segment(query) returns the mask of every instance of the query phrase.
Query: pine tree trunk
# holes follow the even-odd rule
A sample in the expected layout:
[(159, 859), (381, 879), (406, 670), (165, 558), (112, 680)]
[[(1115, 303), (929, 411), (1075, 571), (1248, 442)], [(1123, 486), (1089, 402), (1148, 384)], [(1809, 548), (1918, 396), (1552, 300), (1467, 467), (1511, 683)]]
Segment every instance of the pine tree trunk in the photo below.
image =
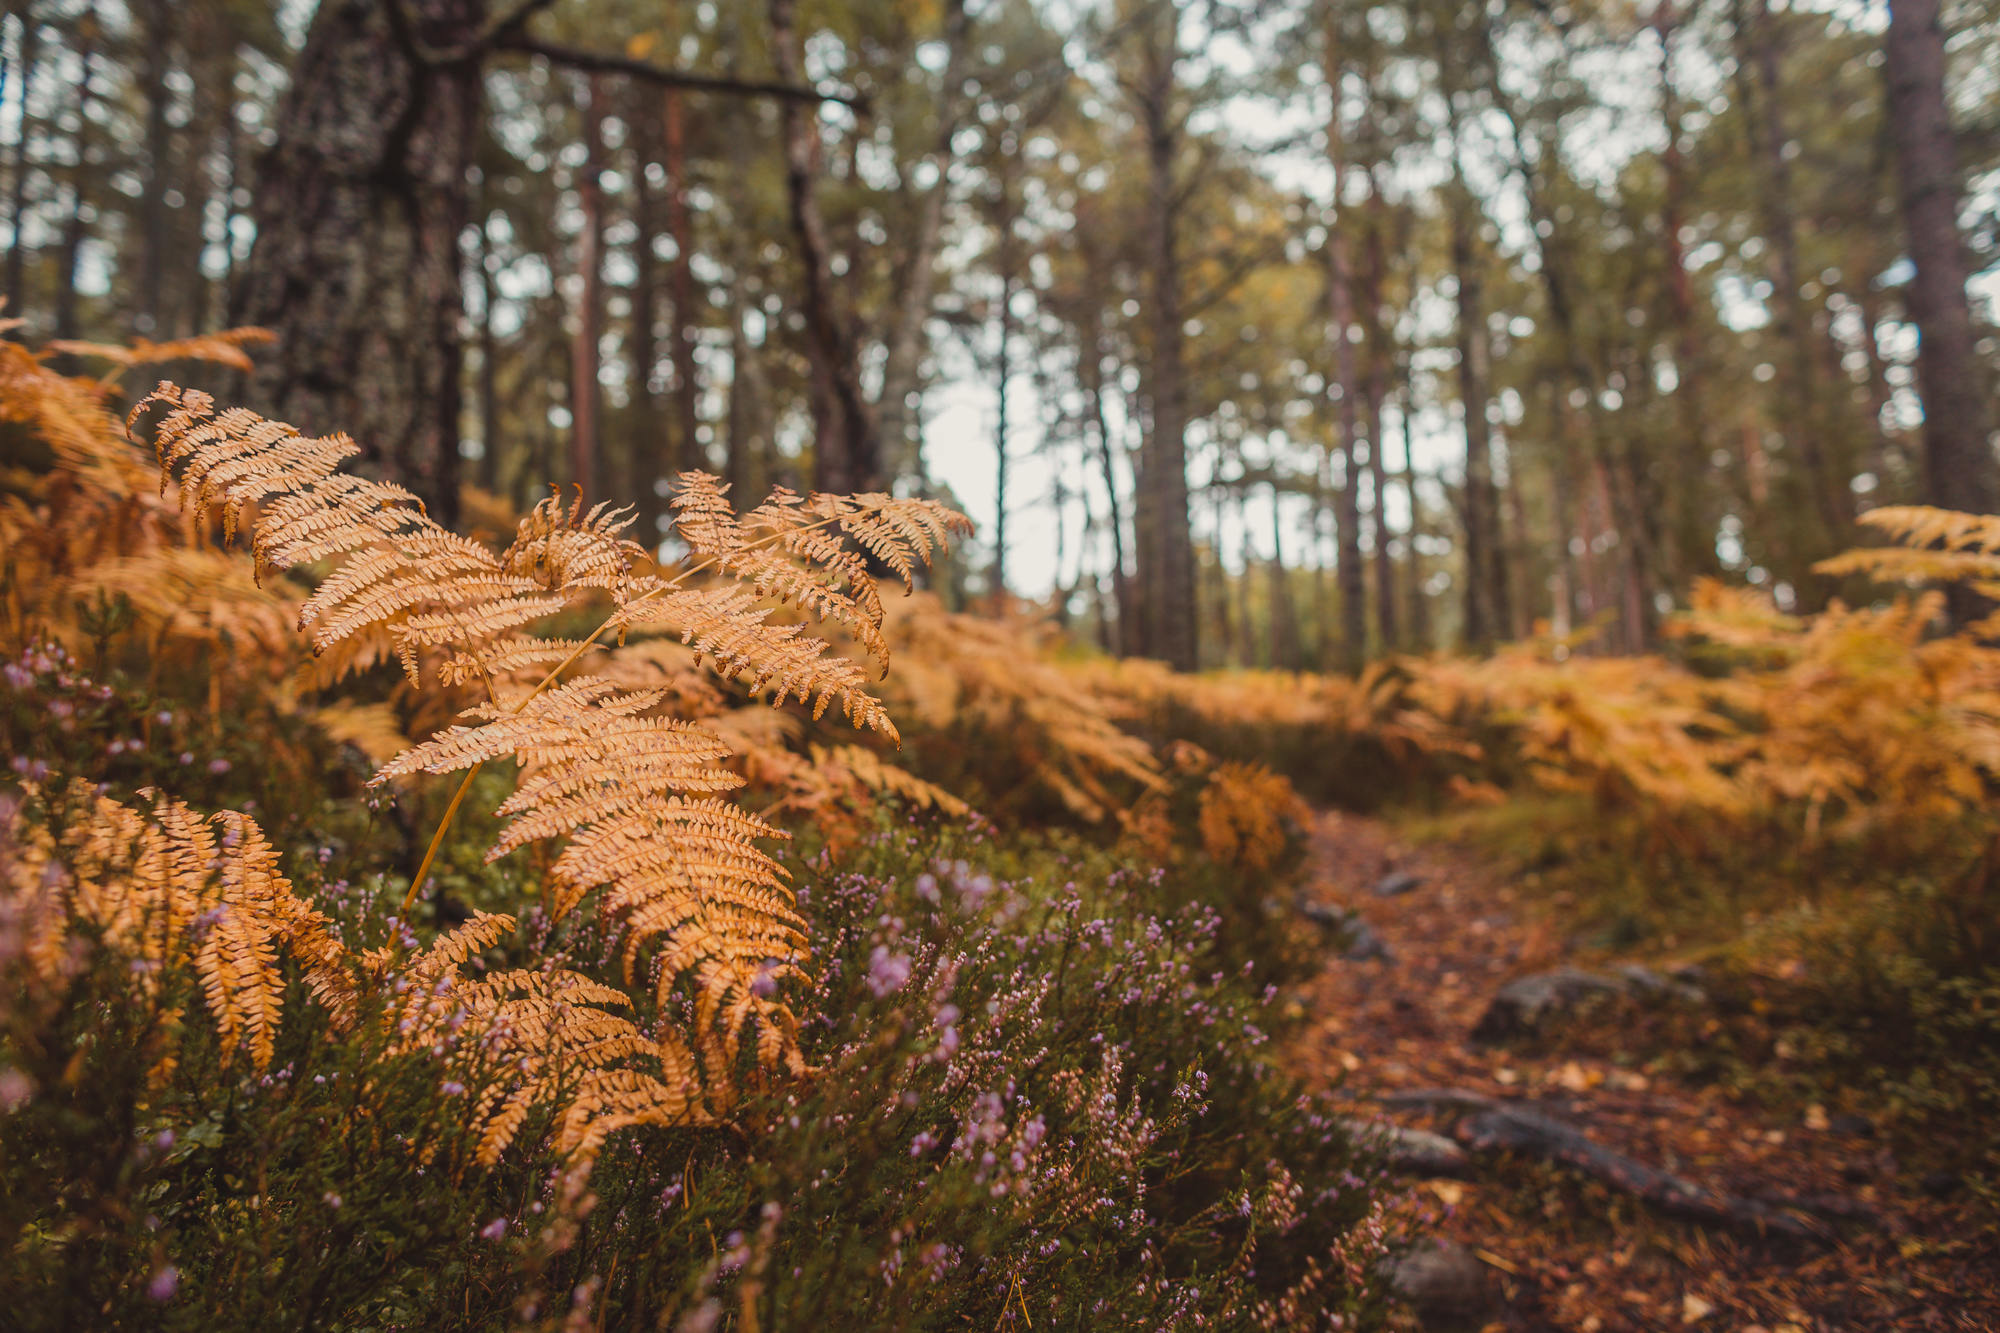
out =
[(1419, 653), (1427, 652), (1433, 647), (1429, 599), (1418, 537), (1422, 531), (1414, 459), (1414, 416), (1416, 411), (1414, 381), (1410, 356), (1406, 351), (1400, 358), (1400, 416), (1402, 452), (1402, 466), (1399, 475), (1410, 516), (1406, 547), (1407, 581), (1410, 591), (1409, 616), (1411, 649)]
[(604, 229), (602, 177), (603, 153), (603, 102), (598, 77), (587, 76), (581, 122), (585, 158), (578, 187), (581, 226), (578, 242), (578, 265), (581, 281), (571, 360), (572, 384), (571, 481), (586, 506), (604, 499), (599, 431), (602, 395), (600, 384), (600, 338), (602, 323), (602, 253)]
[(1458, 375), (1465, 441), (1465, 490), (1462, 515), (1465, 575), (1463, 633), (1467, 645), (1475, 649), (1487, 647), (1502, 630), (1502, 621), (1493, 597), (1497, 539), (1497, 501), (1492, 476), (1487, 395), (1487, 349), (1482, 277), (1475, 248), (1473, 202), (1461, 179), (1452, 190), (1450, 203), (1452, 264), (1456, 280)]
[(634, 232), (631, 248), (632, 276), (626, 344), (631, 422), (626, 434), (620, 495), (637, 508), (636, 541), (655, 547), (661, 536), (661, 518), (670, 511), (665, 497), (659, 496), (655, 483), (673, 473), (666, 457), (673, 451), (659, 395), (653, 383), (658, 360), (657, 320), (660, 302), (660, 265), (654, 247), (662, 223), (654, 208), (658, 197), (648, 171), (661, 164), (661, 122), (659, 92), (649, 86), (635, 84), (625, 88), (625, 114), (631, 167), (630, 216)]
[[(2000, 512), (2000, 476), (1996, 474), (1988, 371), (1979, 361), (1966, 287), (1966, 266), (1958, 224), (1959, 195), (1945, 82), (1945, 42), (1937, 0), (1892, 0), (1886, 46), (1889, 118), (1894, 130), (1902, 212), (1915, 271), (1907, 301), (1920, 333), (1917, 369), (1924, 407), (1923, 495), (1928, 504), (1981, 513)], [(1963, 595), (1954, 602), (1954, 613), (1962, 617), (1975, 613), (1974, 599)]]
[(1336, 37), (1330, 18), (1325, 32), (1325, 76), (1334, 94), (1327, 127), (1327, 152), (1333, 175), (1333, 198), (1327, 221), (1328, 302), (1337, 386), (1342, 479), (1337, 498), (1337, 578), (1341, 629), (1338, 664), (1344, 670), (1357, 670), (1365, 659), (1367, 628), (1366, 584), (1360, 544), (1359, 469), (1359, 401), (1363, 393), (1354, 350), (1353, 274), (1349, 254), (1343, 190), (1346, 179), (1340, 91), (1342, 81), (1336, 55)]
[(935, 265), (956, 156), (951, 143), (963, 121), (965, 51), (970, 25), (964, 0), (947, 0), (944, 19), (946, 58), (942, 76), (937, 137), (924, 163), (935, 174), (917, 210), (917, 221), (904, 264), (899, 267), (895, 312), (888, 336), (878, 406), (879, 432), (891, 475), (921, 475), (921, 423), (916, 413), (925, 323), (932, 309)]
[(480, 285), (479, 355), (478, 392), (481, 450), (479, 482), (489, 492), (500, 494), (500, 471), (501, 439), (497, 368), (498, 339), (496, 335), (494, 314), (497, 297), (489, 218), (484, 208), (484, 196), (482, 190), (482, 206), (477, 220), (478, 246), (476, 255)]
[(26, 307), (25, 264), (27, 250), (22, 233), (26, 210), (26, 191), (29, 168), (28, 146), (31, 127), (30, 106), (37, 69), (41, 30), (35, 6), (27, 3), (19, 12), (22, 31), (17, 96), (16, 136), (11, 153), (11, 184), (8, 202), (8, 231), (10, 242), (6, 263), (6, 312), (18, 318)]
[[(252, 405), (312, 432), (347, 430), (362, 447), (364, 469), (416, 491), (440, 521), (450, 525), (457, 515), (462, 293), (458, 242), (470, 211), (466, 178), (480, 102), (479, 70), (470, 63), (420, 65), (397, 35), (390, 7), (371, 0), (325, 0), (317, 12), (276, 122), (276, 140), (259, 165), (255, 210), (256, 236), (236, 322), (265, 325), (278, 335), (251, 382)], [(484, 0), (403, 0), (419, 39), (435, 50), (461, 45), (484, 18)]]
[(995, 517), (991, 593), (995, 612), (1004, 611), (1008, 601), (1006, 561), (1008, 550), (1009, 419), (1013, 332), (1011, 304), (1016, 288), (1011, 202), (1003, 199), (999, 256), (1001, 290), (998, 311), (998, 345), (996, 371), (997, 415), (994, 440), (995, 460)]
[(693, 267), (694, 245), (692, 215), (688, 203), (689, 162), (686, 144), (685, 100), (679, 92), (667, 91), (663, 107), (667, 229), (677, 250), (669, 274), (671, 305), (669, 351), (673, 369), (674, 428), (663, 462), (669, 476), (685, 469), (707, 466), (699, 436), (699, 387), (692, 332), (698, 325)]
[(85, 237), (88, 187), (93, 175), (91, 114), (95, 58), (94, 39), (99, 29), (95, 0), (86, 7), (81, 25), (80, 76), (76, 94), (77, 128), (72, 141), (73, 160), (69, 184), (69, 214), (65, 222), (54, 308), (54, 333), (60, 339), (76, 339), (79, 335), (78, 283), (82, 243)]
[(141, 91), (146, 107), (144, 168), (142, 178), (142, 259), (135, 326), (142, 335), (158, 339), (170, 336), (163, 319), (163, 290), (168, 248), (167, 179), (171, 142), (166, 81), (171, 19), (162, 0), (141, 0), (137, 15), (142, 48), (140, 60)]
[(1386, 267), (1384, 200), (1380, 185), (1371, 168), (1361, 309), (1368, 356), (1365, 391), (1369, 448), (1370, 508), (1377, 630), (1382, 653), (1396, 652), (1400, 638), (1396, 576), (1386, 503), (1387, 488), (1386, 445), (1383, 424), (1390, 352), (1383, 300)]
[(1138, 578), (1146, 601), (1146, 652), (1185, 672), (1198, 664), (1196, 586), (1187, 479), (1185, 357), (1179, 249), (1177, 161), (1181, 130), (1173, 106), (1177, 75), (1180, 14), (1176, 2), (1156, 5), (1145, 51), (1144, 83), (1138, 100), (1147, 153), (1145, 244), (1150, 275), (1149, 352), (1146, 389), (1150, 419), (1135, 522), (1139, 562)]
[(1134, 610), (1128, 579), (1123, 515), (1112, 439), (1104, 406), (1103, 333), (1101, 309), (1086, 301), (1086, 325), (1079, 331), (1081, 376), (1098, 463), (1108, 499), (1107, 520), (1111, 542), (1113, 599), (1116, 609), (1116, 632), (1106, 646), (1114, 655), (1125, 656), (1137, 650), (1131, 623)]
[[(861, 391), (855, 338), (836, 302), (828, 236), (816, 199), (823, 158), (815, 107), (786, 99), (781, 111), (791, 223), (802, 269), (802, 313), (810, 370), (809, 396), (814, 424), (814, 488), (829, 492), (873, 491), (882, 485), (880, 445), (873, 416)], [(801, 43), (796, 24), (796, 0), (768, 0), (772, 60), (781, 79), (792, 84), (804, 83)]]

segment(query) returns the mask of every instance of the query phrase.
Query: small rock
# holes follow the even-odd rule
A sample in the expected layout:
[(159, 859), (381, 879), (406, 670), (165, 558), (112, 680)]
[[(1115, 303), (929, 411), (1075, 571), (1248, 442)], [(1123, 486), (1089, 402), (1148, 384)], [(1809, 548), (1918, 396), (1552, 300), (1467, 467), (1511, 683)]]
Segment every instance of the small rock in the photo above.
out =
[(1470, 1158), (1463, 1148), (1451, 1139), (1432, 1132), (1400, 1126), (1390, 1122), (1348, 1118), (1341, 1122), (1358, 1148), (1378, 1154), (1391, 1169), (1406, 1174), (1428, 1177), (1462, 1175), (1469, 1169)]
[(1962, 1177), (1955, 1172), (1939, 1170), (1924, 1175), (1919, 1183), (1924, 1193), (1932, 1197), (1942, 1199), (1956, 1192), (1962, 1184)]
[(1697, 1005), (1706, 1003), (1706, 995), (1699, 987), (1684, 979), (1665, 976), (1637, 963), (1624, 963), (1615, 968), (1616, 980), (1623, 982), (1627, 993), (1639, 998), (1670, 998)]
[(1329, 930), (1345, 929), (1351, 917), (1345, 909), (1315, 900), (1301, 892), (1296, 899), (1297, 910), (1310, 921)]
[(1465, 1246), (1445, 1240), (1423, 1244), (1386, 1265), (1390, 1286), (1428, 1325), (1436, 1321), (1475, 1317), (1493, 1308), (1495, 1289), (1484, 1265)]
[(1342, 956), (1349, 961), (1362, 961), (1377, 960), (1391, 964), (1396, 960), (1393, 952), (1382, 937), (1364, 920), (1358, 917), (1349, 917), (1346, 924), (1348, 942)]
[(1574, 1011), (1591, 998), (1624, 993), (1625, 987), (1609, 978), (1570, 967), (1523, 977), (1507, 983), (1496, 994), (1471, 1034), (1476, 1043), (1495, 1043), (1532, 1033), (1553, 1015)]
[(1406, 871), (1387, 874), (1377, 881), (1371, 891), (1376, 898), (1390, 898), (1397, 897), (1412, 891), (1424, 883), (1424, 876)]

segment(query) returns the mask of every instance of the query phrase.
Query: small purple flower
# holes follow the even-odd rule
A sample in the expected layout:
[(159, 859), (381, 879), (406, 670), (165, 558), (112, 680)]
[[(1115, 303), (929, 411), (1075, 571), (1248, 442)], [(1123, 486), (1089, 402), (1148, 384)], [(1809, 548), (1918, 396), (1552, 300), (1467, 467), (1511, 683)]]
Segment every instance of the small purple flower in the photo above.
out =
[(915, 891), (920, 898), (933, 905), (940, 903), (940, 893), (937, 878), (926, 871), (915, 879)]
[(220, 775), (228, 773), (232, 767), (229, 760), (222, 758), (217, 758), (210, 761), (207, 767), (209, 774)]
[(10, 663), (0, 670), (0, 674), (4, 676), (9, 685), (16, 690), (26, 690), (33, 684), (34, 678), (33, 674), (17, 663)]
[(885, 996), (901, 988), (909, 979), (911, 972), (911, 961), (908, 955), (903, 953), (890, 953), (887, 946), (877, 946), (873, 951), (867, 983), (872, 993), (878, 998)]
[(935, 1135), (928, 1129), (917, 1134), (911, 1141), (909, 1152), (912, 1158), (918, 1158), (923, 1156), (936, 1146), (938, 1141)]
[(176, 1141), (176, 1135), (172, 1129), (164, 1129), (154, 1136), (153, 1143), (154, 1150), (163, 1152), (172, 1148)]
[(179, 1278), (178, 1269), (171, 1265), (163, 1265), (151, 1276), (146, 1289), (148, 1297), (156, 1302), (165, 1302), (171, 1300), (177, 1289)]
[(505, 1237), (508, 1227), (508, 1220), (504, 1217), (496, 1217), (478, 1232), (479, 1236), (485, 1240), (498, 1241)]
[(464, 1095), (467, 1087), (462, 1083), (454, 1080), (445, 1082), (440, 1090), (446, 1095), (455, 1097)]
[(171, 726), (174, 720), (174, 715), (171, 711), (161, 710), (155, 714), (155, 721), (162, 726)]

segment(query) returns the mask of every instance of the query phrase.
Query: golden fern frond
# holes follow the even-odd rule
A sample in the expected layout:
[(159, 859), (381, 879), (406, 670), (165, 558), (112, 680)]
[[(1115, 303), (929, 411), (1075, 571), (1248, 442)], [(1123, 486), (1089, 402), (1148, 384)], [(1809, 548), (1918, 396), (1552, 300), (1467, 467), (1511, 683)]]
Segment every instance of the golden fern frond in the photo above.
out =
[(79, 786), (59, 797), (63, 829), (57, 838), (38, 826), (28, 830), (26, 844), (35, 848), (36, 880), (10, 873), (7, 891), (32, 926), (29, 955), (45, 978), (58, 974), (74, 931), (83, 924), (115, 951), (155, 967), (185, 961), (192, 966), (227, 1054), (247, 1046), (259, 1068), (271, 1060), (285, 986), (278, 955), (287, 953), (300, 963), (316, 996), (343, 1014), (354, 992), (329, 920), (298, 897), (277, 867), (277, 854), (253, 819), (231, 811), (205, 818), (178, 801), (160, 800), (149, 818)]
[(972, 527), (964, 516), (935, 501), (873, 493), (856, 496), (799, 496), (780, 487), (762, 505), (739, 517), (729, 507), (726, 487), (700, 473), (683, 473), (672, 503), (676, 511), (675, 531), (698, 557), (772, 598), (846, 629), (886, 673), (889, 650), (880, 633), (884, 609), (867, 559), (871, 557), (913, 586), (916, 567)]
[(633, 509), (613, 509), (602, 502), (584, 513), (580, 496), (566, 512), (557, 496), (546, 497), (519, 523), (515, 540), (504, 556), (508, 573), (529, 578), (550, 589), (590, 587), (604, 589), (622, 603), (631, 584), (634, 561), (647, 557), (644, 548), (620, 535), (634, 523)]
[(1881, 531), (1906, 545), (1917, 547), (1935, 546), (1948, 550), (1970, 550), (2000, 553), (2000, 515), (1979, 514), (1922, 506), (1886, 506), (1863, 513), (1859, 521)]
[(537, 1106), (555, 1109), (560, 1127), (556, 1149), (573, 1157), (594, 1156), (606, 1134), (626, 1125), (708, 1123), (690, 1060), (676, 1038), (654, 1041), (625, 1014), (632, 1004), (625, 994), (568, 969), (505, 971), (475, 980), (461, 975), (461, 967), (515, 929), (511, 916), (479, 913), (406, 961), (389, 948), (370, 955), (370, 969), (384, 976), (401, 961), (401, 1001), (388, 1014), (396, 1037), (388, 1049), (391, 1055), (423, 1049), (456, 1032), (461, 1037), (456, 1058), (478, 1090), (467, 1120), (477, 1134), (476, 1159), (492, 1166), (515, 1139)]
[(951, 792), (883, 759), (873, 751), (861, 746), (843, 745), (829, 748), (813, 745), (809, 751), (814, 765), (850, 778), (865, 789), (901, 797), (921, 809), (937, 809), (950, 816), (960, 817), (971, 813), (971, 807)]
[(1963, 582), (2000, 578), (2000, 554), (1977, 550), (1942, 550), (1914, 549), (1897, 546), (1852, 549), (1814, 564), (1815, 572), (1834, 577), (1864, 575), (1882, 582), (1924, 583), (1929, 582)]
[(419, 650), (451, 644), (476, 645), (568, 605), (534, 579), (509, 574), (494, 551), (436, 525), (406, 489), (337, 471), (359, 449), (344, 436), (307, 438), (292, 427), (237, 408), (219, 412), (209, 395), (164, 383), (133, 408), (131, 423), (164, 406), (153, 432), (162, 478), (177, 477), (198, 523), (219, 510), (227, 540), (253, 506), (257, 511), (252, 547), (260, 567), (285, 569), (340, 558), (341, 566), (321, 582), (299, 611), (299, 628), (309, 630), (316, 655), (362, 633), (389, 628), (404, 668), (415, 680)]
[(665, 624), (680, 631), (682, 643), (695, 649), (697, 666), (706, 662), (720, 677), (745, 680), (754, 694), (769, 690), (771, 704), (781, 707), (790, 697), (811, 705), (816, 720), (837, 700), (851, 724), (896, 737), (895, 727), (878, 699), (866, 690), (864, 674), (853, 660), (833, 652), (827, 641), (807, 634), (803, 625), (773, 625), (763, 591), (740, 588), (680, 589), (633, 601), (614, 613), (611, 623), (618, 628)]
[(637, 952), (662, 935), (671, 937), (660, 983), (665, 990), (709, 951), (731, 958), (788, 961), (796, 955), (801, 932), (781, 868), (757, 843), (780, 835), (763, 821), (726, 802), (682, 799), (734, 790), (744, 780), (720, 763), (734, 751), (727, 741), (690, 721), (645, 715), (665, 697), (662, 690), (623, 690), (598, 677), (583, 677), (530, 699), (515, 712), (497, 705), (470, 711), (478, 724), (453, 727), (384, 765), (373, 781), (379, 783), (418, 772), (446, 773), (514, 755), (524, 767), (517, 789), (495, 812), (509, 821), (488, 855), (493, 860), (529, 842), (559, 837), (571, 839), (552, 867), (559, 917), (596, 889), (607, 890), (601, 909), (627, 919), (627, 976)]
[(254, 327), (243, 327), (159, 343), (136, 337), (130, 345), (109, 344), (72, 340), (53, 340), (48, 345), (50, 351), (108, 361), (122, 368), (184, 360), (214, 363), (245, 372), (255, 369), (243, 347), (273, 342), (275, 336), (270, 330)]
[(1815, 564), (1815, 571), (1833, 576), (1860, 574), (1886, 581), (1921, 582), (1962, 582), (2000, 579), (2000, 515), (1983, 515), (1923, 506), (1887, 506), (1864, 513), (1859, 521), (1882, 532), (1900, 544), (1894, 547), (1853, 549)]

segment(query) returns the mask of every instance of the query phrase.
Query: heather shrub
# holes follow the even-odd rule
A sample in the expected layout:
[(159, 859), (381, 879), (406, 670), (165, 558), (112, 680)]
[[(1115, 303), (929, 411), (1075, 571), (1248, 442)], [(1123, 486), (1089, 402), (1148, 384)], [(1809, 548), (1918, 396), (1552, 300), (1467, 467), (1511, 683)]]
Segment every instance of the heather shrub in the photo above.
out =
[[(27, 1296), (21, 1327), (260, 1327), (475, 1327), (578, 1319), (714, 1326), (991, 1327), (1324, 1327), (1326, 1311), (1365, 1327), (1378, 1309), (1369, 1274), (1386, 1241), (1379, 1182), (1358, 1165), (1327, 1108), (1300, 1096), (1265, 1058), (1271, 989), (1253, 967), (1221, 966), (1212, 910), (1160, 910), (1179, 893), (1167, 876), (1121, 868), (1083, 842), (1007, 838), (923, 820), (883, 828), (841, 862), (814, 852), (801, 905), (818, 965), (799, 1039), (812, 1074), (752, 1090), (730, 1128), (659, 1128), (612, 1138), (589, 1170), (542, 1151), (478, 1167), (463, 1108), (482, 1092), (451, 1035), (416, 1051), (391, 1048), (398, 983), (387, 978), (344, 1029), (311, 1006), (295, 981), (268, 1069), (233, 1060), (200, 1022), (191, 974), (142, 975), (114, 953), (81, 947), (59, 993), (9, 984), (0, 1085), (7, 1258), (0, 1288)], [(301, 845), (290, 854), (295, 881), (353, 950), (417, 942), (393, 913), (396, 882), (327, 880), (317, 851)], [(617, 931), (580, 917), (554, 926), (530, 908), (519, 936), (474, 960), (478, 970), (512, 967), (529, 949), (548, 966), (615, 971)], [(160, 1025), (176, 1024), (174, 1065), (158, 1070)], [(19, 966), (20, 932), (0, 933), (0, 969)]]

